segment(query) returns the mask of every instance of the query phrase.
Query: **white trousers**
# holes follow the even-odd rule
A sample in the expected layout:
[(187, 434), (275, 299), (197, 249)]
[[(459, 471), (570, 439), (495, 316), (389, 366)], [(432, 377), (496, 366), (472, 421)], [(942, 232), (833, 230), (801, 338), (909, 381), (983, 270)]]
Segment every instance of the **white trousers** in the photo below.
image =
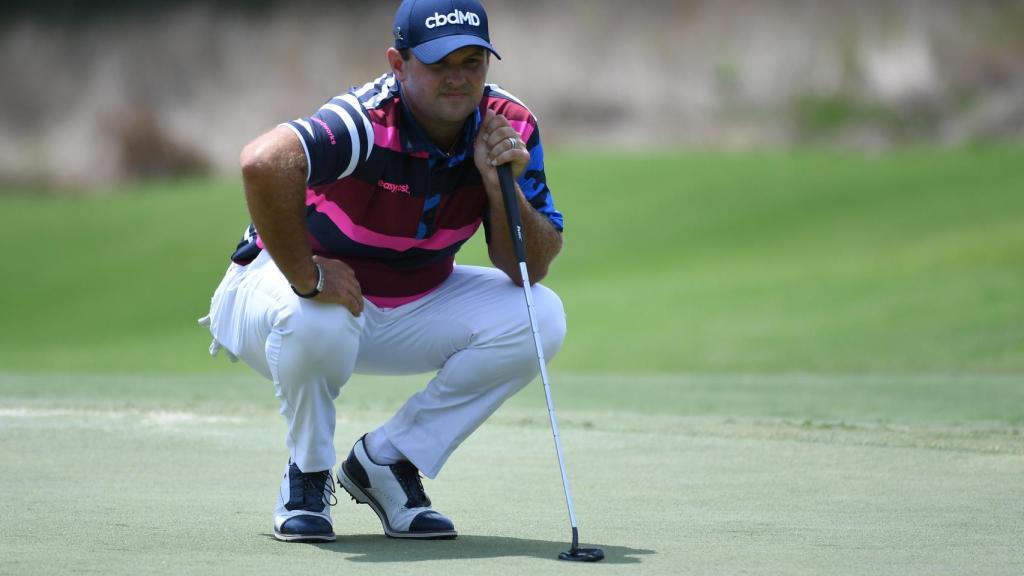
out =
[[(414, 395), (382, 427), (391, 443), (428, 477), (435, 477), (455, 448), (507, 399), (537, 376), (539, 367), (522, 289), (497, 269), (460, 265), (437, 290), (416, 301), (396, 308), (379, 308), (364, 298), (364, 313), (355, 318), (344, 306), (319, 303), (296, 296), (266, 250), (248, 266), (231, 265), (212, 298), (208, 326), (215, 340), (210, 352), (221, 346), (273, 382), (287, 423), (287, 444), (292, 460), (304, 471), (318, 471), (334, 467), (335, 400), (353, 373), (398, 375), (436, 372), (425, 388)], [(532, 287), (544, 354), (550, 361), (561, 347), (566, 329), (563, 305), (555, 293), (539, 284)]]

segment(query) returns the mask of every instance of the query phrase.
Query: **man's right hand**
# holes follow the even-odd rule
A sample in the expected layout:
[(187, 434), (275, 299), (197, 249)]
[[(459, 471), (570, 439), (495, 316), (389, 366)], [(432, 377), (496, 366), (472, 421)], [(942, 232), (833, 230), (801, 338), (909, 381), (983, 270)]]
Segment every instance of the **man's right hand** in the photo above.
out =
[(339, 304), (344, 306), (355, 316), (360, 316), (364, 307), (364, 303), (359, 283), (352, 268), (342, 261), (313, 255), (313, 261), (322, 267), (324, 276), (324, 287), (322, 292), (312, 299), (317, 302)]
[[(311, 251), (306, 232), (305, 211), (307, 160), (302, 143), (290, 129), (284, 126), (279, 126), (246, 145), (240, 159), (248, 208), (266, 249), (270, 252), (282, 273), (295, 288), (304, 294), (312, 291), (317, 281), (315, 269), (310, 264)], [(356, 317), (364, 310), (361, 289), (352, 269), (343, 262), (313, 255), (312, 261), (321, 265), (324, 275), (324, 289), (313, 299), (319, 302), (343, 305)]]

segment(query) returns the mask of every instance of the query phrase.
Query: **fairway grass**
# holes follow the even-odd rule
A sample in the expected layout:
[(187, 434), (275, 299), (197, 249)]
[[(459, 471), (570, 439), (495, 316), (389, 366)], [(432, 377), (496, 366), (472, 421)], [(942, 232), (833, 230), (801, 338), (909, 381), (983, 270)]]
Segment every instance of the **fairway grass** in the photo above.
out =
[[(456, 520), (461, 536), (451, 542), (409, 542), (386, 539), (372, 511), (341, 495), (333, 511), (338, 542), (322, 545), (283, 544), (273, 540), (271, 515), (279, 477), (285, 463), (284, 424), (276, 412), (270, 385), (255, 377), (7, 374), (0, 375), (0, 483), (7, 516), (0, 526), (1, 574), (411, 574), (761, 574), (1020, 574), (1024, 569), (1020, 538), (1024, 530), (1024, 397), (1019, 379), (1008, 376), (922, 375), (908, 380), (904, 391), (899, 378), (819, 375), (663, 376), (657, 378), (556, 374), (554, 391), (583, 543), (604, 547), (608, 560), (589, 568), (555, 560), (568, 545), (569, 526), (540, 386), (535, 384), (507, 404), (456, 452), (438, 479), (425, 484), (437, 507)], [(420, 383), (414, 379), (355, 378), (342, 393), (336, 438), (341, 456), (354, 439), (383, 420)]]
[[(904, 151), (882, 156), (812, 152), (765, 154), (550, 154), (549, 181), (557, 204), (566, 216), (565, 247), (544, 282), (558, 292), (566, 306), (569, 334), (553, 367), (575, 372), (824, 373), (1024, 373), (1024, 148), (984, 148), (973, 150)], [(6, 247), (0, 293), (0, 322), (13, 329), (0, 331), (0, 370), (55, 372), (229, 372), (227, 365), (202, 355), (209, 338), (196, 325), (226, 267), (228, 257), (249, 221), (239, 183), (230, 180), (132, 186), (97, 197), (0, 195), (0, 246)], [(459, 253), (460, 264), (487, 264), (482, 233)]]

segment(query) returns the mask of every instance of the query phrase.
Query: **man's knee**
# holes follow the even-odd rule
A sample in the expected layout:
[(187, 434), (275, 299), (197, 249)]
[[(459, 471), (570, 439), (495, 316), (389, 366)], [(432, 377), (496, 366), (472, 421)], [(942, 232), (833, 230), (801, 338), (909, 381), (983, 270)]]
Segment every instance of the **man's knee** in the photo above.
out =
[[(550, 361), (560, 350), (566, 334), (566, 321), (563, 305), (558, 296), (548, 288), (534, 284), (532, 291), (536, 324), (544, 354), (545, 360)], [(539, 370), (536, 345), (530, 324), (526, 317), (527, 311), (523, 308), (521, 325), (508, 335), (512, 337), (507, 351), (510, 369), (535, 375)]]
[(358, 349), (362, 323), (343, 307), (304, 301), (300, 301), (296, 307), (288, 309), (275, 323), (274, 331), (280, 334), (281, 361), (293, 365), (300, 364), (315, 370), (328, 372), (345, 380), (351, 375)]
[[(559, 297), (551, 290), (540, 285), (533, 285), (532, 290), (534, 305), (534, 314), (544, 355), (546, 361), (550, 361), (560, 350), (566, 334), (566, 320), (563, 305)], [(506, 351), (506, 361), (505, 368), (514, 381), (518, 381), (518, 387), (508, 390), (510, 394), (525, 386), (539, 373), (539, 366), (536, 345), (525, 307), (522, 311), (522, 326), (510, 334), (512, 338)]]
[(546, 360), (551, 360), (560, 349), (565, 338), (567, 329), (564, 308), (562, 302), (556, 293), (541, 285), (537, 284), (532, 287), (535, 314), (539, 327), (541, 341)]

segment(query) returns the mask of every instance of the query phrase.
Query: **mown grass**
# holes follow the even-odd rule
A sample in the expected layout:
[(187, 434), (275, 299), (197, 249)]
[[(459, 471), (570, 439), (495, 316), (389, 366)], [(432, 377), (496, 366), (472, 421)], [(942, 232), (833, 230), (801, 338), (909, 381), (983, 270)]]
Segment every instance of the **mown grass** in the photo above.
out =
[[(551, 154), (548, 173), (558, 206), (566, 215), (566, 247), (546, 282), (563, 295), (571, 333), (553, 368), (573, 372), (1022, 372), (1024, 361), (1024, 152), (1013, 147), (948, 151), (922, 150), (875, 156), (809, 152), (785, 154)], [(195, 181), (127, 187), (111, 194), (77, 198), (9, 193), (0, 196), (0, 246), (4, 247), (4, 282), (0, 283), (0, 370), (145, 372), (234, 370), (205, 356), (206, 336), (195, 324), (226, 265), (226, 258), (248, 220), (239, 186), (235, 181)], [(484, 263), (483, 243), (477, 238), (459, 257), (463, 263)]]
[[(219, 374), (131, 375), (0, 375), (0, 489), (10, 504), (0, 531), (0, 573), (33, 575), (69, 572), (88, 574), (280, 574), (288, 571), (375, 574), (562, 574), (577, 569), (595, 573), (660, 575), (695, 574), (1019, 574), (1024, 567), (1019, 535), (1024, 528), (1024, 430), (1020, 428), (1024, 389), (1010, 377), (780, 377), (558, 376), (554, 383), (561, 433), (583, 544), (604, 547), (606, 562), (587, 568), (561, 563), (555, 556), (568, 547), (569, 525), (540, 386), (532, 386), (506, 404), (452, 456), (439, 478), (424, 482), (434, 504), (458, 523), (459, 539), (446, 542), (404, 542), (385, 538), (373, 513), (342, 498), (333, 511), (338, 542), (327, 545), (282, 544), (271, 539), (271, 514), (286, 456), (284, 419), (277, 415), (270, 385), (256, 377)], [(351, 442), (384, 420), (422, 380), (355, 377), (338, 400), (337, 452), (343, 458)]]
[[(509, 401), (455, 453), (439, 478), (426, 484), (437, 507), (457, 520), (461, 536), (452, 542), (397, 542), (384, 537), (373, 514), (344, 500), (333, 510), (338, 542), (319, 546), (285, 545), (271, 540), (271, 510), (287, 452), (271, 384), (245, 368), (205, 356), (208, 337), (196, 324), (247, 220), (237, 183), (203, 181), (124, 188), (109, 195), (77, 198), (10, 194), (0, 196), (0, 241), (5, 257), (0, 296), (0, 491), (11, 502), (0, 530), (0, 573), (194, 574), (346, 572), (365, 574), (561, 574), (576, 569), (614, 574), (1020, 574), (1024, 568), (1019, 536), (1024, 528), (1024, 299), (1024, 168), (1017, 148), (911, 152), (875, 157), (809, 152), (782, 154), (551, 155), (550, 180), (567, 219), (566, 249), (547, 281), (566, 301), (571, 335), (555, 363), (552, 385), (584, 544), (604, 546), (608, 560), (590, 568), (555, 561), (570, 536), (542, 392), (536, 383)], [(337, 453), (388, 417), (425, 379), (356, 376), (338, 398)], [(477, 239), (459, 261), (483, 263), (483, 247)]]

